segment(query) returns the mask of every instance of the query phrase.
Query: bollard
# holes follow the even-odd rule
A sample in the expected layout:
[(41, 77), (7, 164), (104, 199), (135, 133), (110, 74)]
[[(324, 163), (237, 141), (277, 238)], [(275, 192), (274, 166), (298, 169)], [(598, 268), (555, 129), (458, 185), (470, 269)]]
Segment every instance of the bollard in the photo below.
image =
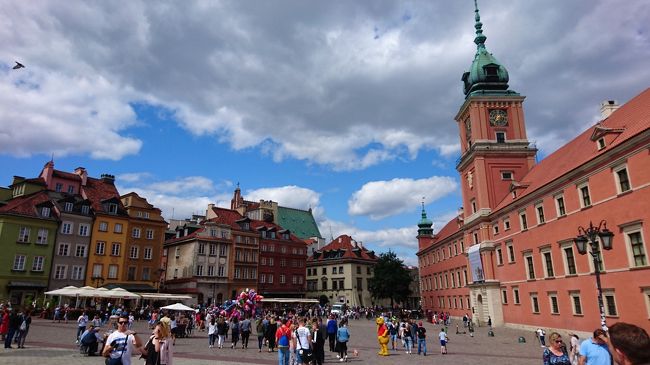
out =
[(487, 333), (488, 337), (494, 337), (495, 335), (493, 331), (491, 330), (490, 329)]
[(526, 343), (526, 341), (524, 337), (522, 336), (521, 335), (518, 339), (518, 343)]

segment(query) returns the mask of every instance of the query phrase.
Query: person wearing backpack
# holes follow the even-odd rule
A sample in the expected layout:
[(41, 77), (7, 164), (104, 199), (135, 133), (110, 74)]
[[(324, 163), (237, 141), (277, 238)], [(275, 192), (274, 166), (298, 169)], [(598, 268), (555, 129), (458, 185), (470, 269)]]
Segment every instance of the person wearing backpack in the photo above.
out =
[(340, 362), (347, 362), (347, 343), (350, 337), (350, 333), (347, 327), (347, 320), (342, 320), (339, 327), (337, 331), (336, 337), (338, 344), (339, 348), (339, 353), (338, 357)]
[(291, 332), (287, 325), (287, 319), (282, 319), (280, 328), (277, 329), (275, 336), (276, 341), (278, 350), (278, 357), (279, 365), (289, 365), (290, 351), (289, 351), (291, 336)]

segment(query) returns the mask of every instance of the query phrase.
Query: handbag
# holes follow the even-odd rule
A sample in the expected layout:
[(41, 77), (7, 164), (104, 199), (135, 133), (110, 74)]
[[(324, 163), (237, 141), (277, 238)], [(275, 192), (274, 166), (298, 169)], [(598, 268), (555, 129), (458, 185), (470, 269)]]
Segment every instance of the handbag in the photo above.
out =
[(298, 354), (299, 354), (301, 358), (303, 363), (309, 363), (313, 361), (314, 355), (312, 349), (310, 348), (304, 349), (299, 336), (297, 331), (297, 329), (295, 333), (299, 344), (300, 344), (301, 348), (301, 349), (298, 350)]
[(120, 357), (116, 358), (113, 358), (109, 356), (105, 361), (105, 365), (122, 365), (122, 357), (124, 353), (127, 346), (129, 346), (128, 342), (128, 338), (129, 336), (127, 334), (125, 341), (125, 345), (120, 354)]

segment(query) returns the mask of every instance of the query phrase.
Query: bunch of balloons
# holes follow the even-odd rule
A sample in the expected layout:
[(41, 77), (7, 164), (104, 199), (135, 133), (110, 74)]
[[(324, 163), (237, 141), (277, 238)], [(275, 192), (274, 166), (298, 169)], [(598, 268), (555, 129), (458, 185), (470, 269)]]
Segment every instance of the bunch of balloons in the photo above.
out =
[(220, 307), (221, 309), (220, 314), (225, 317), (230, 318), (234, 317), (241, 319), (242, 314), (246, 314), (251, 316), (255, 316), (256, 310), (257, 302), (264, 298), (255, 292), (255, 289), (247, 289), (243, 291), (233, 300), (228, 300)]

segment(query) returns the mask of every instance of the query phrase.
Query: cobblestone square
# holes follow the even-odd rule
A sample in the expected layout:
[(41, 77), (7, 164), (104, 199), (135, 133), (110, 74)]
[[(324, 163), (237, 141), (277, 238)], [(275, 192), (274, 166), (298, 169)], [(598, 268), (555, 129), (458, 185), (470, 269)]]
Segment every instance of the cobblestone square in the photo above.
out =
[[(486, 327), (477, 328), (473, 338), (466, 334), (455, 334), (456, 322), (451, 325), (447, 355), (441, 355), (437, 335), (441, 327), (426, 322), (428, 357), (416, 355), (417, 349), (410, 355), (406, 354), (399, 343), (397, 351), (392, 351), (389, 357), (381, 357), (376, 354), (378, 350), (374, 322), (363, 319), (350, 322), (351, 338), (349, 344), (350, 355), (349, 362), (353, 364), (460, 364), (483, 364), (487, 363), (506, 364), (540, 364), (542, 350), (533, 333), (506, 328), (494, 328), (495, 337), (488, 337)], [(35, 319), (30, 329), (25, 349), (3, 349), (0, 353), (0, 364), (23, 365), (45, 364), (52, 365), (100, 365), (104, 363), (103, 357), (87, 357), (80, 354), (75, 343), (76, 323), (53, 323), (48, 320)], [(257, 350), (257, 339), (253, 337), (248, 349), (231, 349), (229, 340), (225, 349), (208, 349), (207, 332), (194, 332), (192, 338), (177, 338), (174, 350), (175, 364), (183, 365), (188, 364), (277, 364), (277, 353), (268, 353), (265, 348), (261, 354)], [(145, 321), (140, 321), (133, 326), (143, 341), (149, 332)], [(327, 351), (325, 360), (328, 364), (338, 362), (334, 353)], [(143, 360), (133, 357), (132, 364), (142, 364)], [(526, 343), (518, 343), (518, 336), (526, 337)], [(353, 357), (352, 352), (355, 348), (358, 352), (358, 357)], [(104, 331), (110, 328), (104, 327)]]

